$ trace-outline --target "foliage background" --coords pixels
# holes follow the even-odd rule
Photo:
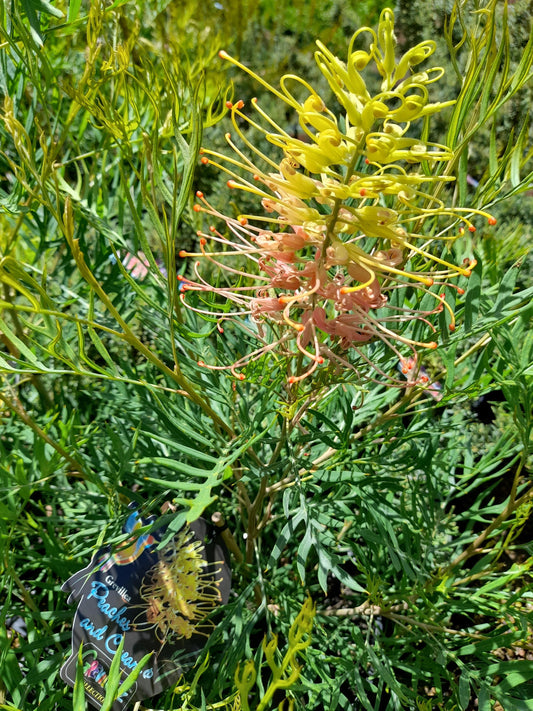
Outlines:
[[[348,377],[330,378],[291,400],[282,361],[259,362],[243,384],[196,367],[197,360],[229,359],[250,344],[237,326],[220,337],[213,323],[195,318],[181,306],[175,273],[186,268],[175,254],[194,246],[200,217],[192,210],[191,190],[202,189],[214,205],[239,211],[219,174],[196,168],[200,142],[223,146],[225,98],[256,95],[251,79],[229,71],[215,56],[222,45],[273,83],[287,69],[320,82],[310,56],[317,37],[343,57],[348,37],[361,24],[375,25],[385,3],[295,2],[289,6],[265,0],[206,4],[176,2],[50,3],[28,0],[1,4],[0,86],[3,102],[0,142],[1,261],[0,564],[0,701],[2,709],[71,709],[73,692],[59,680],[59,668],[69,647],[71,613],[59,588],[103,542],[118,543],[128,501],[150,514],[171,498],[182,508],[170,527],[219,509],[229,522],[244,558],[234,564],[234,594],[195,670],[191,669],[178,689],[150,702],[154,708],[237,708],[234,671],[250,657],[263,670],[249,702],[257,706],[272,681],[261,644],[264,634],[278,633],[279,660],[288,647],[289,629],[309,593],[318,607],[302,673],[287,692],[276,692],[272,705],[291,698],[298,709],[533,708],[533,651],[531,645],[531,501],[529,447],[531,427],[531,260],[525,254],[531,235],[531,134],[526,112],[531,102],[531,79],[484,122],[480,117],[531,51],[530,3],[518,1],[509,7],[509,68],[491,75],[491,52],[472,85],[482,92],[463,99],[467,118],[454,125],[450,113],[432,127],[432,138],[460,141],[475,126],[457,167],[459,204],[489,205],[499,220],[497,231],[476,233],[477,266],[457,315],[463,325],[424,364],[445,387],[438,404],[419,391],[398,392],[382,387],[363,388]],[[450,62],[444,29],[454,4],[434,1],[427,24],[426,3],[398,3],[398,36],[407,46],[432,34],[447,78],[438,101],[457,96],[468,61],[468,49],[457,49],[457,73]],[[137,281],[121,262],[124,253],[147,254],[150,274]],[[460,2],[469,24],[486,2]],[[271,115],[288,124],[295,119],[273,103]],[[495,47],[504,46],[505,28],[500,22]],[[466,238],[454,247],[456,257],[469,249]],[[15,618],[22,618],[26,631],[16,633]],[[450,41],[461,42],[459,22]],[[304,401],[297,427],[290,423]]]

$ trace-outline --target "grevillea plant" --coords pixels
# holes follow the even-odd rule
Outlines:
[[[196,258],[195,279],[183,279],[184,304],[221,322],[229,318],[227,309],[216,309],[221,299],[232,301],[238,308],[232,314],[250,317],[261,345],[229,366],[235,376],[244,380],[247,364],[272,350],[295,357],[289,369],[289,384],[308,378],[322,363],[334,363],[364,375],[368,366],[391,385],[406,385],[394,369],[384,372],[365,346],[378,340],[393,351],[409,384],[429,382],[427,375],[420,375],[416,352],[439,346],[435,316],[445,311],[449,331],[455,330],[452,291],[460,295],[477,260],[467,251],[459,264],[449,260],[449,246],[467,229],[475,232],[474,218],[483,217],[492,226],[497,220],[484,210],[447,206],[453,177],[445,169],[455,155],[447,146],[427,140],[427,118],[450,107],[455,101],[430,103],[430,88],[445,73],[441,67],[426,68],[426,61],[436,49],[434,41],[423,41],[397,58],[393,11],[384,9],[376,32],[365,26],[351,37],[346,63],[317,41],[316,61],[333,97],[326,100],[308,82],[293,73],[282,76],[278,90],[224,51],[219,55],[250,75],[297,116],[297,136],[275,123],[255,97],[251,101],[253,116],[245,112],[245,101],[227,102],[235,134],[225,134],[232,156],[203,148],[201,163],[216,166],[229,175],[228,187],[252,194],[261,204],[263,213],[228,216],[213,207],[200,191],[195,209],[213,221],[208,230],[199,232],[200,252],[179,254]],[[205,309],[186,297],[190,291],[217,295]],[[225,275],[214,285],[213,276],[205,276],[201,261],[216,265]],[[377,92],[372,92],[364,78],[371,70],[381,76]],[[413,321],[425,324],[419,335],[413,335]],[[224,369],[226,365],[200,362],[209,369]],[[262,138],[275,150],[258,148]],[[267,335],[263,327],[265,321],[273,327]]]
[[[397,28],[384,0],[320,3],[237,0],[204,5],[193,1],[26,0],[2,4],[0,36],[0,589],[0,707],[16,711],[81,711],[85,706],[82,672],[72,699],[59,674],[73,623],[61,586],[107,542],[124,556],[132,542],[121,531],[130,501],[154,527],[165,526],[162,557],[147,577],[135,616],[140,632],[156,636],[164,654],[199,638],[200,657],[183,659],[183,679],[148,704],[158,711],[408,709],[533,709],[531,642],[531,450],[533,355],[531,270],[520,245],[531,239],[532,132],[526,109],[532,102],[533,38],[527,1],[468,0],[398,3]],[[218,523],[231,555],[232,593],[221,607],[215,585],[225,566],[204,564],[186,530],[200,516]],[[105,710],[124,689],[117,656],[107,678]],[[419,42],[419,25],[404,18],[418,8],[434,41]],[[307,65],[309,38],[319,36],[315,65]],[[346,28],[358,28],[362,27],[346,47]],[[168,500],[177,510],[158,516]],[[234,95],[227,76],[238,75]]]
[[[275,693],[293,687],[299,678],[302,668],[298,658],[311,643],[311,635],[316,609],[311,599],[307,598],[289,629],[288,634],[288,648],[280,662],[275,659],[278,651],[278,636],[274,634],[270,640],[263,639],[262,650],[271,673],[271,679],[254,711],[265,711],[270,708]],[[249,693],[256,683],[258,672],[253,659],[248,659],[242,668],[238,666],[235,673],[235,682],[238,692],[238,700],[235,708],[244,711],[250,711],[248,700]],[[294,700],[289,698],[289,709],[294,709]],[[283,708],[285,702],[281,702],[279,708]]]

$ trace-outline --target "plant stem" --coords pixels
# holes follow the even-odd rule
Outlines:
[[[515,511],[522,505],[533,497],[533,486],[530,486],[526,492],[517,500],[516,495],[521,471],[524,465],[526,455],[524,454],[521,459],[514,476],[508,503],[503,510],[475,540],[442,571],[442,577],[448,577],[451,571],[466,560],[477,553],[484,542],[492,533],[496,529]]]

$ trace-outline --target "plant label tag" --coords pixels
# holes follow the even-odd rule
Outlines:
[[[112,551],[108,546],[98,551],[87,567],[74,574],[63,586],[62,590],[70,592],[68,602],[78,602],[72,629],[72,653],[61,669],[61,678],[68,684],[74,687],[79,649],[82,644],[83,684],[87,699],[99,709],[104,701],[112,662],[122,640],[123,647],[120,659],[120,682],[124,681],[147,653],[151,653],[134,682],[112,705],[112,711],[124,710],[129,703],[156,695],[176,682],[184,671],[192,665],[214,627],[209,615],[220,605],[228,601],[231,584],[231,572],[225,547],[215,528],[200,518],[174,534],[164,546],[159,547],[163,534],[168,538],[168,530],[161,529],[152,534],[135,535],[135,531],[152,522],[154,518],[143,521],[136,511],[129,516],[123,530],[133,535],[122,548]]]

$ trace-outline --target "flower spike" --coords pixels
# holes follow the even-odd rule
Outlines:
[[[227,104],[235,136],[226,135],[230,156],[202,148],[200,164],[215,166],[228,176],[228,187],[253,195],[261,204],[262,212],[231,217],[216,210],[200,192],[194,210],[227,225],[224,234],[211,224],[208,233],[201,232],[199,253],[180,252],[180,256],[192,256],[220,270],[220,286],[212,286],[195,265],[196,280],[186,279],[180,298],[190,308],[220,322],[232,317],[219,299],[229,299],[254,328],[245,327],[261,346],[229,366],[201,364],[203,368],[227,369],[240,380],[247,365],[267,354],[294,356],[295,370],[287,376],[289,384],[301,383],[329,363],[361,373],[350,360],[355,359],[395,386],[410,387],[414,382],[397,379],[395,366],[388,373],[372,359],[376,349],[365,347],[380,341],[404,367],[410,363],[418,374],[417,350],[438,348],[435,316],[445,312],[450,332],[457,328],[453,308],[446,296],[450,288],[463,295],[464,289],[453,281],[469,277],[476,263],[469,255],[457,266],[442,251],[465,230],[456,226],[461,221],[472,234],[476,230],[470,219],[477,214],[494,226],[496,220],[486,211],[447,207],[440,197],[442,187],[454,179],[444,167],[454,156],[448,146],[413,137],[416,124],[455,102],[430,103],[430,86],[444,75],[442,67],[422,67],[435,51],[435,42],[423,41],[397,58],[393,11],[383,10],[376,30],[363,26],[350,41],[346,62],[338,58],[320,41],[314,58],[331,90],[334,103],[328,104],[308,82],[292,73],[280,78],[279,90],[223,50],[219,56],[239,68],[298,115],[298,136],[280,126],[261,106],[254,96],[249,103],[254,118],[249,116],[242,100]],[[372,63],[381,77],[380,91],[372,96],[363,74]],[[263,154],[253,137],[255,131],[272,145],[273,153]],[[270,341],[264,323],[270,324],[275,337]],[[437,236],[424,231],[430,223]]]

